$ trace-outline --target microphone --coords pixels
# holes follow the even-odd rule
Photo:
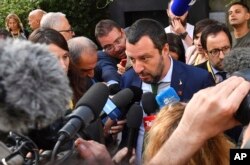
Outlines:
[[[230,53],[226,56],[225,57],[223,61],[224,67],[224,69],[229,75],[234,76],[238,76],[242,77],[248,81],[250,81],[250,55],[249,57],[250,48],[248,47],[242,47],[240,48],[235,48],[229,52]],[[244,125],[246,125],[249,123],[250,119],[250,94],[248,93],[246,97],[245,97],[240,105],[240,106],[235,115],[235,118],[239,121]]]
[[[116,94],[111,98],[107,100],[107,102],[104,107],[103,110],[107,116],[103,115],[102,116],[102,121],[104,125],[104,131],[105,135],[108,135],[110,130],[111,126],[115,124],[117,120],[121,119],[123,115],[125,115],[127,112],[127,107],[131,102],[133,98],[134,94],[129,88],[125,88]]]
[[[125,88],[116,94],[111,98],[108,99],[104,107],[103,106],[103,111],[107,114],[106,118],[105,116],[103,117],[102,115],[102,119],[103,123],[105,123],[107,119],[107,116],[112,120],[116,120],[120,118],[121,118],[122,114],[124,114],[124,111],[120,111],[124,109],[124,107],[125,107],[130,104],[132,100],[134,95],[132,91],[128,88]],[[121,109],[122,107],[123,109]]]
[[[1,41],[0,48],[0,104],[1,102],[0,111],[1,112],[0,119],[0,132],[7,132],[12,131],[20,133],[25,133],[32,129],[40,129],[49,125],[55,120],[63,115],[64,111],[67,107],[72,96],[72,92],[69,86],[69,82],[64,71],[59,64],[57,58],[49,52],[46,45],[36,44],[32,44],[31,42],[24,40],[15,40],[7,39]],[[26,141],[16,135],[14,141],[17,143],[15,147],[17,147],[15,151],[13,150],[5,151],[5,154],[0,154],[2,163],[9,164],[26,164],[27,159],[24,159],[26,155],[16,151],[22,151],[25,153],[31,152],[34,158],[36,152],[38,149],[35,144],[30,139]],[[31,148],[29,144],[34,144]],[[5,146],[1,145],[2,149]]]
[[[76,105],[76,109],[70,114],[65,118],[69,120],[68,121],[59,131],[60,136],[58,140],[63,141],[70,138],[74,137],[78,131],[82,128],[82,129],[86,128],[89,124],[90,123],[94,121],[98,118],[99,114],[104,106],[107,100],[109,93],[108,88],[105,84],[101,83],[97,83],[90,87],[90,88],[82,97],[77,103]]]
[[[156,113],[156,112],[159,108],[159,107],[156,101],[155,96],[154,94],[150,92],[145,92],[147,93],[143,93],[142,98],[141,100],[143,109],[145,113],[149,116]]]
[[[191,6],[197,1],[195,0],[173,0],[173,2],[171,6],[171,10],[173,14],[177,16],[181,16],[183,15],[189,10],[190,6]]]
[[[154,120],[156,117],[156,112],[159,108],[159,107],[155,99],[155,95],[154,94],[150,92],[145,92],[147,93],[143,93],[141,102],[142,106],[142,107],[144,111],[147,115],[147,116],[143,118],[145,131],[148,132],[152,125]]]
[[[163,89],[165,90],[161,92],[156,96],[156,100],[158,104],[160,107],[161,108],[166,105],[173,104],[171,103],[179,102],[180,100],[179,96],[178,95],[174,89],[175,88],[173,88],[169,86],[165,89]]]
[[[126,116],[127,122],[127,126],[129,130],[128,135],[127,148],[128,146],[128,153],[132,154],[132,150],[135,146],[138,133],[138,131],[142,121],[143,115],[142,107],[139,104],[135,103],[130,107],[130,108]]]
[[[119,84],[117,83],[113,84],[111,84],[108,86],[110,95],[114,95],[120,91],[121,89]]]
[[[57,58],[49,52],[46,45],[34,44],[24,40],[14,40],[8,39],[6,40],[2,40],[0,46],[0,99],[1,105],[0,109],[1,113],[0,118],[0,131],[5,132],[13,131],[19,133],[24,133],[31,129],[39,129],[45,127],[64,114],[64,111],[67,107],[72,96],[72,92],[70,88],[68,79],[65,73],[59,64]]]
[[[249,54],[250,48],[246,48],[243,47],[239,48],[235,48],[231,50],[227,56],[226,55],[223,61],[224,68],[224,72],[225,70],[228,74],[232,74],[234,72],[245,69],[250,68],[250,58]]]
[[[130,86],[129,89],[132,90],[133,94],[134,92],[134,96],[131,102],[133,103],[136,102],[140,102],[142,97],[143,92],[142,89],[136,86]]]

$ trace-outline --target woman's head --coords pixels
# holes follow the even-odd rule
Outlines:
[[[145,143],[144,161],[147,162],[154,157],[164,143],[171,135],[177,127],[179,123],[184,112],[185,107],[186,106],[180,103],[176,103],[169,106],[163,107],[158,114],[152,126],[147,135]],[[203,146],[192,158],[187,164],[203,164],[207,165],[214,164],[229,164],[229,150],[232,145],[224,135],[225,134],[220,134],[206,141]]]
[[[174,59],[177,60],[181,61],[185,63],[185,49],[182,42],[181,38],[177,35],[173,33],[167,33],[167,41],[169,45],[170,56]]]
[[[208,19],[203,19],[199,21],[195,24],[195,25],[193,33],[193,41],[197,51],[200,53],[204,53],[202,47],[200,40],[201,36],[201,34],[204,28],[212,24],[218,23],[217,22],[216,20]]]
[[[7,30],[10,31],[16,31],[20,30],[18,31],[23,31],[23,26],[20,19],[16,14],[12,13],[8,15],[5,19],[5,25]]]
[[[60,63],[60,64],[66,73],[68,71],[69,63],[69,49],[66,41],[62,35],[58,32],[56,30],[45,28],[38,28],[30,34],[29,39],[31,41],[35,43],[42,43],[47,44],[50,51],[56,55]]]

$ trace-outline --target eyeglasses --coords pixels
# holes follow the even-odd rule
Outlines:
[[[71,26],[70,29],[66,30],[61,30],[57,32],[73,32],[73,30]]]
[[[123,36],[122,33],[123,32],[121,32],[119,37],[112,43],[114,44],[109,44],[103,47],[103,50],[108,53],[112,53],[115,49],[116,46],[120,45],[125,41]]]
[[[222,54],[226,54],[230,51],[231,47],[230,46],[227,46],[223,47],[219,49],[219,48],[211,50],[212,51],[208,51],[208,55],[209,54],[213,56],[219,56],[221,51],[224,53]]]

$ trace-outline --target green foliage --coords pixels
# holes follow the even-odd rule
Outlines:
[[[49,12],[63,12],[67,17],[77,36],[83,35],[95,40],[94,35],[94,31],[96,23],[101,19],[109,17],[108,16],[107,11],[107,7],[102,9],[98,9],[97,4],[97,3],[101,2],[102,4],[111,1],[109,0],[43,0],[40,4],[41,8],[46,11]]]
[[[5,28],[5,20],[6,16],[10,13],[14,13],[18,15],[22,22],[25,28],[26,26],[27,28],[27,18],[29,13],[32,9],[37,8],[37,7],[41,0],[1,0],[0,3],[0,26],[1,28]]]
[[[104,18],[108,18],[107,10],[109,3],[114,0],[0,0],[0,27],[3,28],[5,27],[5,18],[9,13],[13,12],[19,16],[25,28],[30,28],[27,24],[27,18],[30,11],[37,8],[40,8],[47,12],[63,12],[67,17],[75,32],[77,36],[83,35],[95,40],[94,35],[94,29],[96,24],[99,20]]]

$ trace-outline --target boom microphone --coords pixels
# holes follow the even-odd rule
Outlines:
[[[12,131],[20,133],[24,133],[31,129],[40,129],[52,123],[56,119],[64,115],[64,111],[67,107],[72,96],[72,92],[69,86],[69,82],[55,55],[51,54],[48,50],[46,45],[37,44],[33,44],[27,41],[21,40],[2,40],[0,46],[0,100],[1,104],[0,111],[1,112],[0,119],[0,131],[7,132]]]
[[[86,92],[78,102],[76,105],[76,109],[70,114],[65,118],[69,120],[68,121],[64,127],[59,130],[59,136],[60,134],[59,140],[63,141],[70,138],[74,137],[78,131],[82,128],[82,129],[86,128],[89,124],[90,123],[94,121],[98,118],[99,114],[104,106],[107,100],[109,93],[108,87],[105,84],[101,83],[96,83]]]
[[[64,111],[67,107],[72,96],[72,94],[67,77],[58,62],[57,58],[49,52],[46,45],[34,44],[24,40],[2,40],[0,46],[0,113],[1,111],[0,120],[0,132],[7,132],[12,131],[20,133],[25,133],[32,129],[40,129],[50,124],[58,118],[64,115]],[[23,140],[20,135],[16,138],[14,138],[14,142],[17,143],[15,147],[11,149],[11,153],[6,150],[5,154],[2,154],[3,144],[0,147],[1,153],[0,155],[1,163],[10,164],[25,164],[27,159],[23,159],[26,157],[26,153],[31,152],[33,156],[38,154],[34,154],[39,149],[36,147],[29,148],[29,144],[34,143],[30,140]]]
[[[235,48],[231,50],[227,56],[226,55],[223,61],[224,67],[224,72],[225,70],[228,74],[232,74],[234,72],[249,68],[250,68],[250,58],[249,51],[250,53],[250,48],[246,48],[243,47],[239,48]]]
[[[190,6],[191,6],[197,1],[195,0],[173,0],[171,7],[171,10],[173,14],[177,16],[181,16],[183,15],[189,10]]]
[[[250,81],[250,55],[249,57],[250,48],[246,47],[247,48],[242,47],[240,48],[235,48],[229,52],[230,53],[226,56],[225,57],[223,61],[224,65],[224,70],[228,72],[230,76],[236,76],[243,77],[245,80]],[[245,97],[240,105],[240,106],[235,115],[235,118],[239,121],[244,125],[246,125],[249,123],[250,119],[250,94],[248,93],[246,97]]]

